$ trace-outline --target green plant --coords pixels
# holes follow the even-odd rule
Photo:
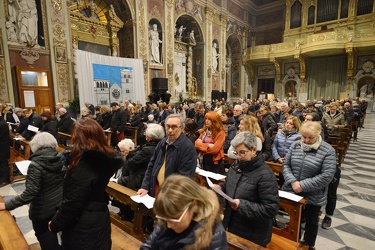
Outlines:
[[[80,110],[80,102],[79,97],[77,97],[69,101],[69,107],[76,113],[74,114],[79,114]]]

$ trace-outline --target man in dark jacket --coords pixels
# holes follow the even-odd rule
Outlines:
[[[112,113],[112,117],[111,121],[110,130],[112,133],[111,144],[113,145],[117,145],[118,143],[119,142],[125,138],[124,136],[124,132],[126,124],[127,118],[127,114],[123,108],[121,108],[117,102],[113,102],[112,104],[111,102]]]
[[[7,185],[10,182],[9,177],[9,171],[8,160],[10,157],[10,145],[9,128],[3,117],[3,107],[4,106],[0,105],[0,187]]]
[[[141,189],[139,189],[137,193],[142,196],[148,194],[154,197],[157,192],[158,187],[163,183],[166,178],[172,174],[176,173],[187,176],[193,179],[197,163],[197,153],[194,145],[188,137],[183,133],[184,129],[184,124],[182,118],[179,114],[173,114],[168,116],[165,122],[165,126],[167,137],[161,140],[156,147],[153,155],[148,165],[142,184]]]
[[[44,122],[40,116],[32,111],[32,110],[25,109],[21,112],[23,113],[25,118],[29,120],[29,126],[23,131],[22,136],[23,137],[27,140],[31,140],[33,136],[37,133],[29,129],[31,127],[29,127],[30,125],[38,129],[39,132],[42,128],[44,124]]]
[[[66,133],[67,134],[71,134],[74,121],[67,112],[68,111],[64,108],[60,108],[58,111],[60,118],[60,119],[57,124],[57,128],[58,132]],[[64,144],[68,143],[65,141],[66,140],[60,139],[59,143]]]

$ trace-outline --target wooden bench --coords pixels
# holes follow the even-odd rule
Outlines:
[[[10,148],[10,157],[8,165],[9,167],[9,178],[11,183],[17,180],[21,180],[25,178],[26,177],[22,175],[15,177],[14,178],[13,167],[15,162],[27,160],[29,159],[31,152],[30,148],[29,141],[25,140],[16,140],[17,136],[18,135],[10,133],[10,138],[12,141]]]
[[[66,141],[70,141],[71,139],[71,134],[64,133],[62,132],[58,132],[58,134],[59,138],[60,138]],[[111,132],[109,131],[104,130],[104,132],[107,138],[107,142],[109,146],[110,145],[111,139]]]
[[[132,190],[128,188],[111,181],[108,185],[106,190],[109,195],[115,198],[123,204],[130,205],[134,213],[134,218],[133,223],[128,221],[124,221],[115,213],[111,212],[111,222],[117,227],[124,231],[126,237],[122,240],[127,241],[129,237],[133,237],[137,240],[143,242],[147,238],[147,234],[143,230],[142,226],[144,217],[149,216],[154,217],[153,211],[146,208],[143,204],[134,202],[130,197],[131,196],[136,195],[136,191]],[[228,232],[227,231],[228,249],[266,249],[248,240]],[[273,233],[271,242],[267,245],[267,249],[281,250],[282,249],[302,249],[297,242],[286,238],[275,233]],[[119,233],[115,231],[114,233]]]
[[[127,233],[120,228],[113,224],[111,224],[111,233],[112,245],[111,250],[125,250],[123,249],[130,250],[139,250],[142,243],[142,242]]]
[[[124,133],[124,137],[132,140],[136,147],[137,145],[138,132],[139,128],[138,127],[126,126],[125,129]]]
[[[27,242],[17,224],[15,220],[8,210],[4,210],[0,212],[0,250],[21,250],[30,249],[30,248]],[[0,203],[4,202],[1,196],[0,197]]]

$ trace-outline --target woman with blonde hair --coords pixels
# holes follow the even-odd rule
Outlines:
[[[178,174],[169,176],[161,186],[155,200],[154,207],[154,211],[158,220],[157,225],[141,247],[140,250],[153,249],[213,249],[217,250],[228,249],[225,230],[220,219],[220,206],[216,194],[211,190],[199,185],[189,178]]]
[[[195,142],[195,148],[197,149],[201,159],[201,165],[204,169],[212,172],[224,174],[224,166],[225,165],[221,164],[224,157],[224,152],[223,147],[225,140],[225,134],[223,125],[221,119],[220,115],[215,111],[211,111],[206,113],[203,128],[199,130],[200,134],[199,138]]]

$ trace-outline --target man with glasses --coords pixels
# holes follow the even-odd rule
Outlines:
[[[241,105],[235,105],[233,109],[233,117],[235,121],[235,127],[237,131],[238,129],[238,127],[240,123],[240,119],[239,119],[242,114],[242,109]]]
[[[183,133],[184,127],[184,123],[182,117],[178,114],[171,114],[166,118],[165,123],[166,137],[161,140],[156,147],[153,155],[148,165],[141,187],[137,193],[142,196],[148,194],[151,196],[155,197],[159,186],[163,183],[166,178],[172,174],[177,173],[189,177],[193,179],[197,163],[197,154],[194,145],[188,137]]]

